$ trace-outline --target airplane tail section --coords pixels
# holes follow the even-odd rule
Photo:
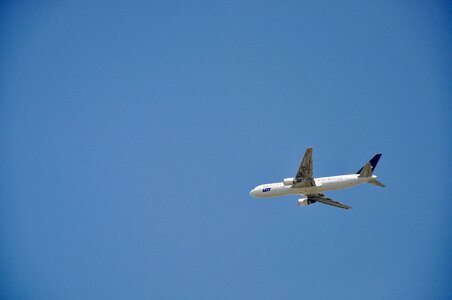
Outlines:
[[[358,177],[362,178],[363,177],[371,177],[382,154],[376,154],[373,158],[362,167],[356,174],[360,174],[359,175]],[[385,187],[385,185],[377,180],[376,178],[372,178],[368,183],[381,187]]]
[[[382,154],[376,154],[368,163],[359,170],[356,174],[360,174],[367,165],[368,164],[370,164],[371,170],[371,175],[375,169]]]

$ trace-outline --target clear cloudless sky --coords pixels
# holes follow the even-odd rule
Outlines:
[[[451,186],[450,182],[452,67],[452,12],[448,1],[1,1],[0,16],[0,299],[451,299]],[[250,198],[249,191],[258,184],[280,181],[295,174],[306,147],[314,147],[314,177],[354,173],[376,153],[384,153],[375,172],[387,188],[366,185],[326,194],[353,207],[347,211],[319,204],[298,208],[296,196],[267,199]]]

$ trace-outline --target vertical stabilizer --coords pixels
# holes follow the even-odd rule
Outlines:
[[[382,154],[380,153],[381,154],[377,154],[368,162],[371,166],[371,169],[372,173],[373,173],[375,169]],[[357,172],[356,173],[356,174],[360,174],[362,171],[364,167],[363,167]]]

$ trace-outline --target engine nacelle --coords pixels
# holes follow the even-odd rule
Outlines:
[[[283,180],[283,184],[286,186],[290,186],[294,184],[294,178],[286,178]]]
[[[301,206],[305,206],[310,205],[316,202],[311,200],[310,200],[307,198],[302,198],[298,200],[298,205]]]

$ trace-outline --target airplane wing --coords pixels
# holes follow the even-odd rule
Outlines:
[[[328,205],[337,207],[345,209],[350,209],[351,207],[341,203],[333,200],[330,198],[329,198],[322,194],[318,193],[319,194],[313,194],[307,195],[308,199],[308,200],[322,203]]]
[[[304,187],[315,186],[315,182],[313,179],[313,172],[312,151],[312,147],[308,147],[310,148],[307,148],[294,180],[295,184],[293,185],[296,187]]]

